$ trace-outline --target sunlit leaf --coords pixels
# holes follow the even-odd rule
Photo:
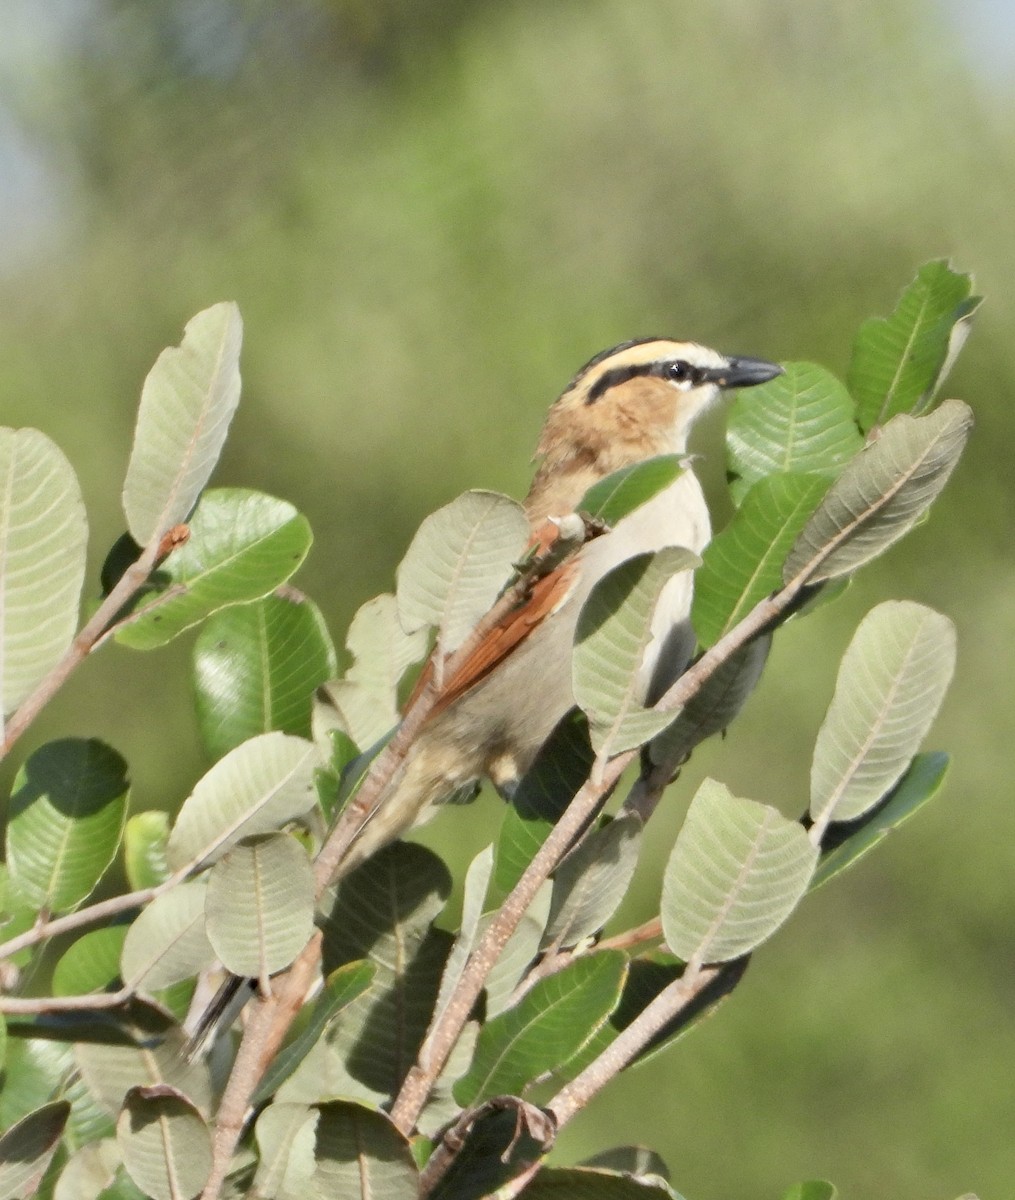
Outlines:
[[[210,490],[201,499],[189,525],[190,538],[167,558],[156,576],[162,590],[147,600],[115,634],[119,643],[141,650],[156,649],[220,609],[260,599],[288,580],[304,560],[313,540],[309,524],[290,503],[249,489],[231,488]]]
[[[515,990],[531,966],[538,952],[549,913],[552,891],[552,882],[544,881],[486,977],[486,1017],[491,1017],[505,1010],[512,1002]],[[492,912],[485,915],[481,922],[477,937],[482,937],[496,913]]]
[[[204,745],[212,757],[217,759],[248,738],[273,729],[309,738],[311,731],[311,708],[315,688],[333,675],[337,667],[334,650],[320,610],[306,597],[290,588],[248,604],[234,606],[214,614],[203,627],[194,646],[194,674],[198,723]]]
[[[521,1094],[525,1087],[552,1067],[562,1065],[577,1052],[612,1011],[619,999],[626,969],[626,957],[621,951],[604,951],[581,957],[559,972],[537,982],[514,1007],[487,1021],[480,1033],[471,1068],[455,1085],[454,1094],[461,1105],[471,1105],[498,1094]]]
[[[79,599],[85,571],[87,524],[82,497],[73,468],[58,447],[42,433],[33,429],[0,428],[0,714],[10,714],[68,650],[77,628]]]
[[[289,965],[305,946],[313,930],[314,900],[314,876],[306,851],[291,835],[270,834],[244,840],[216,863],[210,871],[206,903],[207,935],[216,954],[225,967],[236,975],[263,978]]]
[[[117,1122],[117,1139],[125,1166],[132,1179],[154,1200],[182,1200],[201,1191],[211,1171],[212,1159],[211,1134],[203,1118],[186,1096],[166,1085],[132,1088],[126,1095],[123,1109]]]
[[[728,468],[733,478],[731,490],[738,503],[756,482],[768,475],[818,473],[834,476],[862,447],[853,401],[842,383],[822,367],[808,363],[787,363],[783,374],[764,384],[739,393],[733,403],[727,425]]]
[[[10,804],[10,819],[7,831],[7,863],[12,881],[20,893],[39,907],[58,913],[74,908],[89,895],[112,860],[119,845],[126,814],[129,791],[126,763],[114,749],[95,739],[69,738],[47,743],[34,752],[17,773]]]
[[[304,1104],[268,1104],[256,1121],[255,1130],[259,1154],[253,1192],[262,1200],[290,1197],[306,1193],[316,1167],[314,1150],[319,1111]]]
[[[529,523],[520,504],[495,492],[469,491],[424,520],[397,571],[397,600],[399,617],[407,633],[430,626],[438,629],[438,642],[443,653],[454,651],[475,623],[487,612],[510,577],[529,540]]]
[[[53,1192],[53,1200],[96,1200],[113,1181],[121,1162],[119,1150],[114,1139],[104,1138],[89,1145],[84,1146],[72,1155],[61,1172]]]
[[[365,750],[391,731],[399,721],[398,684],[407,668],[422,659],[426,652],[428,636],[423,628],[407,634],[399,621],[395,596],[383,594],[367,602],[355,614],[347,636],[347,649],[354,660],[342,678],[327,685],[325,691],[340,716],[342,726],[357,746]]]
[[[904,291],[893,313],[887,318],[871,318],[862,324],[854,344],[847,382],[857,404],[860,425],[865,431],[900,413],[924,410],[943,379],[968,331],[981,298],[971,296],[972,276],[953,272],[946,260],[927,262]]]
[[[578,511],[612,526],[674,482],[683,469],[681,455],[663,455],[620,469],[594,484],[585,494],[577,506]]]
[[[956,649],[953,622],[928,608],[908,601],[888,601],[871,610],[861,623],[842,660],[833,699],[817,738],[812,762],[810,816],[822,829],[828,822],[855,820],[881,799],[902,776],[934,720],[954,672]]]
[[[248,740],[216,763],[195,787],[190,797],[184,802],[168,842],[168,858],[174,869],[203,860],[212,862],[242,838],[275,831],[289,821],[308,811],[315,804],[314,771],[321,765],[316,746],[310,741],[273,731]]]
[[[457,935],[443,974],[433,1016],[434,1023],[439,1020],[451,999],[476,940],[493,870],[493,846],[488,846],[476,856],[470,864],[465,876],[462,904],[462,914]]]
[[[119,978],[120,956],[128,928],[125,924],[86,931],[70,945],[56,964],[53,972],[52,991],[55,996],[81,995],[109,989]]]
[[[781,925],[805,892],[818,856],[800,823],[783,818],[774,808],[733,796],[724,785],[707,778],[697,791],[666,868],[661,912],[665,939],[671,951],[686,961],[723,962],[747,953],[771,935]]]
[[[161,810],[148,810],[128,817],[124,834],[124,865],[128,881],[132,890],[136,890],[156,886],[164,881],[170,874],[166,853],[169,830],[169,815]]]
[[[836,1200],[839,1194],[837,1189],[830,1182],[819,1180],[812,1180],[799,1183],[790,1188],[780,1200]]]
[[[893,418],[870,445],[847,466],[803,529],[786,560],[783,575],[787,582],[801,575],[812,583],[846,574],[874,558],[907,533],[944,487],[962,452],[973,422],[969,407],[957,400],[947,400],[926,417],[913,417],[903,414]]]
[[[800,532],[829,487],[830,476],[817,474],[772,474],[753,484],[729,525],[715,536],[703,553],[701,567],[696,573],[692,619],[700,644],[708,648],[739,622],[759,600],[781,587],[784,561]]]
[[[219,303],[199,313],[188,322],[181,345],[162,351],[143,385],[133,446],[123,489],[123,505],[130,533],[140,546],[161,538],[169,529],[189,516],[217,461],[240,396],[239,355],[242,338],[242,321],[235,303]]]
[[[214,956],[205,928],[206,880],[201,878],[177,886],[157,897],[144,908],[130,927],[124,943],[120,961],[120,975],[130,986],[150,994],[184,979],[195,976],[213,960]]]
[[[652,636],[652,618],[663,588],[676,573],[694,568],[700,560],[689,550],[671,546],[652,554],[638,555],[620,564],[597,582],[580,613],[575,638],[572,674],[575,698],[588,717],[593,748],[601,760],[630,749],[649,739],[673,719],[673,715],[642,707],[645,685],[643,666],[645,652]]]

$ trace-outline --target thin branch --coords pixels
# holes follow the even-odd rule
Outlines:
[[[640,925],[601,940],[597,945],[596,949],[615,949],[628,950],[641,945],[647,942],[659,940],[662,936],[662,929],[661,918],[656,916]]]
[[[134,997],[134,989],[125,987],[113,992],[77,995],[60,997],[18,997],[0,996],[0,1013],[15,1015],[40,1015],[65,1012],[96,1011],[119,1007],[129,1002]]]

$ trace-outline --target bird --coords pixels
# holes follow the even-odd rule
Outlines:
[[[676,545],[700,554],[712,536],[708,506],[690,459],[672,482],[537,582],[528,598],[485,636],[451,678],[442,678],[439,697],[394,776],[344,854],[332,881],[332,885],[434,812],[441,801],[486,777],[508,798],[560,720],[574,707],[570,662],[579,613],[597,582],[615,567],[637,555]],[[760,358],[724,355],[698,343],[653,337],[629,340],[595,355],[578,371],[549,410],[536,450],[536,472],[523,504],[535,546],[546,545],[548,528],[574,512],[591,486],[615,472],[660,455],[686,456],[693,424],[728,390],[764,384],[784,372],[780,365]],[[638,677],[639,699],[652,703],[685,670],[696,645],[690,619],[694,573],[685,569],[666,582],[653,615],[650,638]],[[196,1021],[189,1054],[192,1058],[253,994],[254,982],[231,977]]]
[[[506,627],[493,629],[453,678],[442,680],[441,697],[383,798],[342,859],[342,876],[432,814],[440,800],[486,777],[508,798],[559,721],[574,707],[570,662],[579,613],[596,583],[620,563],[643,553],[678,545],[699,554],[711,538],[708,504],[689,460],[675,480],[601,536],[588,541],[577,556],[538,584],[529,602],[507,616]],[[778,377],[784,368],[765,359],[725,355],[696,343],[653,337],[626,341],[594,356],[581,368],[549,410],[536,450],[537,469],[523,506],[536,544],[545,536],[546,523],[573,513],[590,487],[616,471],[660,455],[687,456],[689,432],[726,390],[756,386]],[[682,570],[666,583],[652,618],[651,636],[638,677],[639,700],[651,703],[684,671],[696,645],[690,619],[694,572]]]

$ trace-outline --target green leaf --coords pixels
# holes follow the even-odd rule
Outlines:
[[[957,400],[947,400],[925,417],[895,416],[878,435],[846,468],[803,529],[785,563],[783,575],[787,583],[800,575],[812,584],[851,572],[880,554],[907,533],[943,489],[962,452],[973,422],[969,407]]]
[[[79,599],[85,571],[87,524],[82,497],[73,468],[58,447],[42,433],[33,429],[0,428],[0,655],[0,714],[12,713],[68,650],[77,628]]]
[[[427,634],[422,628],[410,634],[404,631],[399,620],[395,596],[383,594],[365,603],[354,616],[347,637],[347,649],[354,660],[342,679],[326,685],[325,691],[340,717],[341,725],[357,746],[365,750],[389,733],[399,722],[398,685],[407,668],[423,659],[427,649]]]
[[[766,662],[771,642],[771,635],[764,635],[753,640],[723,662],[694,696],[683,706],[674,722],[649,744],[650,761],[657,766],[667,766],[674,772],[701,741],[726,729],[740,712],[759,680]]]
[[[313,540],[309,524],[290,503],[249,489],[232,488],[210,490],[201,499],[189,525],[190,538],[166,559],[155,578],[163,587],[117,629],[116,638],[121,644],[140,650],[156,649],[220,609],[260,599],[288,580],[304,560]]]
[[[800,532],[830,486],[830,477],[818,474],[772,474],[752,485],[730,524],[704,550],[702,566],[696,575],[692,619],[697,636],[704,647],[711,647],[762,599],[781,586],[784,561]]]
[[[451,942],[451,936],[430,927],[450,892],[452,879],[438,856],[416,844],[396,842],[381,850],[347,875],[322,903],[323,965],[326,973],[345,963],[368,959],[377,970],[371,989],[353,1001],[277,1093],[278,1100],[309,1103],[339,1095],[375,1101],[395,1094],[410,1067],[429,1024]]]
[[[60,1100],[48,1104],[24,1117],[0,1136],[0,1196],[14,1200],[34,1196],[45,1172],[56,1151],[70,1112],[70,1106],[66,1101]]]
[[[600,762],[642,744],[672,721],[675,715],[642,707],[645,685],[643,666],[645,651],[652,637],[652,619],[662,590],[676,573],[694,568],[701,561],[690,551],[676,546],[653,553],[638,555],[620,564],[597,582],[580,612],[576,631],[572,670],[575,699],[588,716],[592,743]]]
[[[505,812],[496,849],[495,883],[499,891],[506,895],[515,885],[570,801],[589,777],[595,758],[589,739],[587,720],[581,711],[573,711],[562,719],[542,747],[513,794],[511,806]]]
[[[304,948],[314,928],[314,876],[307,853],[295,838],[285,834],[270,834],[245,840],[216,863],[210,871],[206,903],[207,935],[218,958],[231,973],[263,979],[289,965]]]
[[[950,760],[946,753],[934,752],[917,755],[881,807],[867,813],[857,823],[833,827],[823,840],[821,858],[810,884],[812,891],[855,863],[938,793],[944,781]]]
[[[810,818],[823,830],[830,821],[853,821],[872,807],[895,785],[905,771],[936,716],[954,672],[956,649],[953,622],[928,608],[908,601],[890,601],[873,608],[863,619],[842,660],[833,699],[816,741],[811,773]]]
[[[346,964],[334,970],[325,981],[323,988],[314,1001],[308,1017],[295,1037],[282,1048],[272,1061],[254,1096],[254,1105],[267,1101],[294,1072],[325,1032],[335,1016],[370,988],[374,979],[376,968],[372,962],[360,961]]]
[[[196,975],[215,958],[205,928],[206,880],[201,878],[177,886],[157,897],[139,914],[127,933],[120,959],[120,975],[131,987],[149,994]]]
[[[828,1181],[812,1180],[796,1184],[783,1194],[782,1200],[836,1200],[839,1191]]]
[[[543,946],[568,947],[576,945],[602,928],[617,909],[625,894],[637,865],[643,822],[637,812],[622,813],[588,835],[564,860],[554,874],[550,912],[543,938]]]
[[[180,1026],[171,1021],[164,1011],[155,1007],[136,1004],[131,1008],[132,1022],[126,1031],[136,1039],[136,1045],[124,1045],[77,1042],[73,1049],[73,1056],[85,1085],[91,1095],[107,1113],[117,1115],[128,1091],[137,1085],[154,1086],[164,1084],[185,1095],[205,1115],[212,1110],[213,1091],[209,1067],[203,1060],[187,1061],[187,1038]]]
[[[269,1104],[256,1120],[255,1131],[259,1154],[253,1192],[260,1200],[270,1200],[306,1194],[315,1170],[314,1150],[319,1111],[308,1106],[295,1104]]]
[[[678,455],[662,455],[618,470],[590,487],[575,510],[612,526],[670,485],[683,472],[683,459]]]
[[[429,1200],[486,1200],[499,1194],[498,1188],[519,1175],[523,1168],[540,1160],[549,1148],[550,1136],[530,1121],[525,1111],[513,1106],[495,1104],[481,1110],[447,1172],[430,1194]],[[569,1200],[569,1194],[565,1193],[560,1200]]]
[[[457,935],[442,976],[440,987],[432,1018],[434,1025],[440,1019],[452,996],[477,939],[493,868],[493,846],[488,846],[473,859],[465,875],[462,904],[462,914]]]
[[[513,1001],[515,990],[529,969],[538,953],[549,912],[553,884],[546,880],[540,887],[488,974],[485,985],[487,1018],[494,1016],[508,1008]],[[477,938],[481,938],[496,914],[492,912],[482,918]]]
[[[756,482],[769,475],[820,473],[833,476],[861,449],[862,441],[857,426],[853,401],[843,384],[822,367],[807,363],[786,363],[784,373],[768,383],[738,394],[730,411],[727,433],[728,469],[732,476],[731,491],[738,504]]]
[[[663,1179],[657,1176],[644,1176],[632,1177],[630,1174],[586,1167],[553,1168],[543,1167],[525,1190],[526,1200],[653,1200],[682,1200]]]
[[[99,1195],[112,1183],[121,1162],[118,1148],[114,1139],[105,1138],[85,1146],[72,1155],[61,1172],[53,1193],[53,1200],[98,1200]]]
[[[496,492],[469,491],[424,520],[396,572],[398,614],[406,633],[436,626],[439,650],[446,654],[457,648],[478,620],[488,611],[509,579],[529,540],[529,523],[520,504]]]
[[[848,376],[849,389],[857,400],[860,425],[865,431],[897,414],[926,408],[954,358],[981,300],[971,296],[972,276],[953,272],[946,260],[927,262],[903,293],[893,314],[887,318],[872,318],[863,323],[855,341]]]
[[[670,950],[686,962],[724,962],[749,952],[774,933],[798,903],[813,873],[818,853],[800,824],[783,818],[774,808],[733,796],[723,784],[707,778],[696,792],[666,868],[661,912],[664,934]]]
[[[171,874],[166,856],[169,831],[169,815],[161,810],[149,810],[133,815],[127,820],[124,836],[124,865],[130,888],[136,890],[157,886],[166,880]]]
[[[160,540],[170,528],[188,518],[217,461],[240,396],[239,355],[242,338],[242,322],[235,303],[219,303],[199,313],[188,322],[181,345],[162,351],[143,385],[131,456],[123,489],[123,506],[131,536],[141,547]]]
[[[115,750],[100,741],[68,738],[48,743],[35,751],[18,771],[11,800],[7,840],[7,860],[11,880],[21,894],[37,906],[57,913],[73,909],[89,895],[116,854],[123,829],[129,793],[126,763]]]
[[[581,957],[564,969],[536,983],[514,1007],[488,1021],[481,1030],[471,1068],[458,1082],[453,1091],[459,1103],[467,1107],[497,1094],[521,1094],[525,1087],[552,1067],[568,1062],[607,1018],[619,1000],[626,969],[626,957],[621,951],[605,951]]]
[[[127,932],[127,925],[116,925],[89,931],[79,936],[59,959],[53,971],[52,991],[55,996],[81,995],[110,989],[119,978],[120,955]]]
[[[407,1139],[397,1130],[385,1114],[350,1103],[333,1102],[321,1105],[316,1133],[315,1152],[317,1166],[311,1195],[356,1200],[416,1200],[419,1194],[418,1172]]]
[[[204,775],[180,810],[167,846],[168,860],[174,869],[217,859],[242,838],[275,831],[312,808],[316,800],[314,773],[321,763],[315,744],[277,731],[256,736],[227,754]]]
[[[128,1092],[117,1125],[117,1139],[127,1172],[143,1191],[155,1200],[182,1200],[200,1192],[208,1178],[212,1164],[211,1134],[203,1118],[186,1096],[168,1086],[158,1085],[150,1087],[135,1087]]]
[[[611,1148],[597,1153],[583,1160],[578,1166],[589,1168],[603,1169],[642,1179],[650,1177],[666,1181],[671,1177],[664,1160],[654,1151],[644,1146],[636,1145],[629,1145]]]
[[[337,665],[334,650],[320,610],[307,598],[290,587],[253,603],[231,607],[213,615],[202,628],[194,646],[194,673],[199,727],[206,751],[217,759],[250,737],[273,730],[310,737],[313,690],[334,674]]]

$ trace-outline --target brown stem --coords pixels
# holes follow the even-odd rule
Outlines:
[[[39,1015],[53,1013],[103,1010],[118,1007],[127,1003],[134,996],[133,989],[125,987],[115,992],[56,997],[31,997],[27,998],[0,996],[0,1013],[23,1015]]]

